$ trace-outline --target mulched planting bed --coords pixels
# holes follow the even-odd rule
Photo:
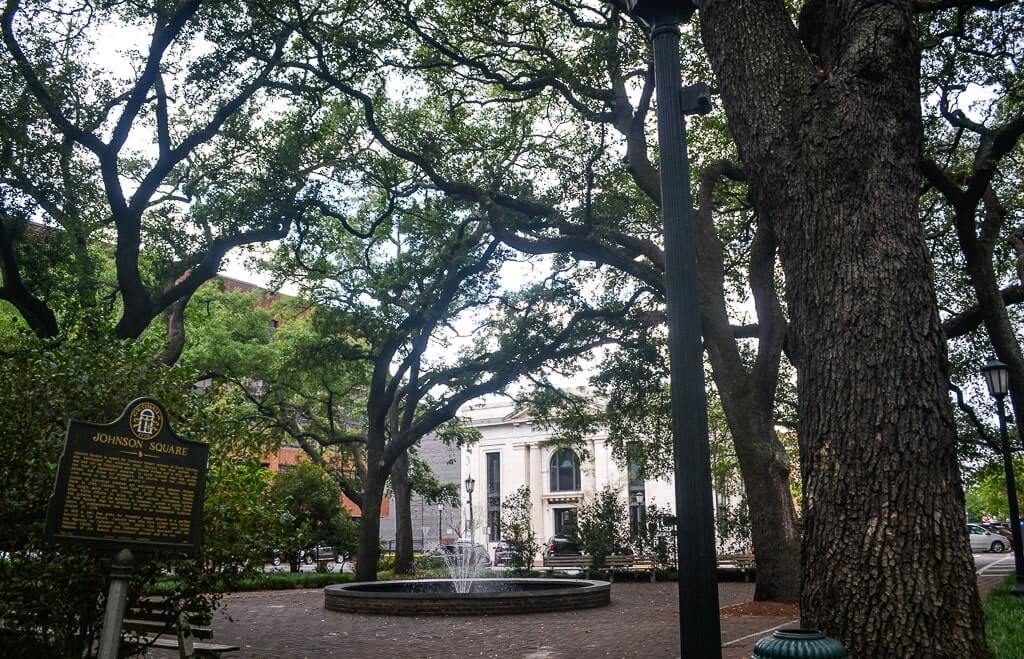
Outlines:
[[[766,602],[748,602],[722,607],[720,611],[720,618],[758,616],[799,618],[800,614],[799,605],[792,603]]]

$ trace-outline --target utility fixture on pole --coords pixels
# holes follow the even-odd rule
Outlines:
[[[1014,470],[1006,423],[1005,399],[1009,389],[1009,369],[1007,365],[991,356],[988,361],[981,369],[990,394],[995,398],[999,422],[1002,455],[1003,459],[1007,492],[1015,566],[1016,582],[1012,591],[1015,596],[1024,596],[1024,547],[1022,547],[1022,536]]]
[[[711,111],[710,92],[705,83],[682,87],[680,69],[679,24],[688,21],[696,9],[690,0],[625,0],[629,14],[650,30],[655,67],[658,137],[660,158],[661,206],[664,236],[666,302],[669,337],[672,423],[675,469],[681,658],[686,659],[707,659],[721,656],[713,507],[701,333],[696,272],[696,252],[686,133],[685,114],[706,114]]]

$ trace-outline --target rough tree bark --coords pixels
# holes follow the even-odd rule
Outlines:
[[[955,430],[946,387],[946,354],[917,204],[921,131],[917,48],[910,0],[811,0],[802,14],[809,49],[804,46],[781,0],[708,0],[702,4],[701,33],[717,79],[728,118],[757,206],[772,220],[784,272],[799,385],[801,464],[804,487],[803,585],[801,599],[803,623],[843,640],[855,657],[984,657],[987,653],[971,557],[965,537],[963,496],[955,450]]]
[[[395,536],[396,546],[394,574],[413,574],[414,570],[412,517],[411,512],[411,490],[408,471],[409,465],[409,458],[407,450],[394,462],[391,471],[391,486],[394,496],[394,503],[396,522],[396,532]]]
[[[375,581],[380,553],[380,516],[387,477],[387,471],[380,468],[383,462],[383,441],[367,443],[367,467],[363,482],[362,502],[360,514],[359,534],[356,560],[355,577],[357,581]]]

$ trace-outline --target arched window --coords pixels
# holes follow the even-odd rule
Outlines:
[[[580,466],[578,457],[572,450],[564,449],[557,452],[551,457],[550,466],[550,491],[554,492],[565,491],[577,491],[581,490]]]

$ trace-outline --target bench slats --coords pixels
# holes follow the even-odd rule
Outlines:
[[[543,566],[548,567],[572,567],[585,568],[591,566],[591,556],[570,555],[572,556],[552,556],[543,558]],[[730,554],[717,556],[717,561],[720,567],[732,567],[745,570],[753,568],[756,562],[754,554]],[[654,566],[652,557],[644,556],[612,555],[605,558],[605,565],[609,567],[628,567],[637,565]]]
[[[151,634],[167,634],[173,636],[176,634],[175,626],[162,621],[158,621],[137,619],[125,619],[122,624],[123,628],[129,631]],[[205,639],[210,639],[213,635],[212,628],[204,626],[194,626],[190,625],[189,630],[191,634],[194,638]]]
[[[583,555],[581,556],[573,555],[571,556],[556,556],[546,557],[542,560],[545,566],[558,567],[589,567],[592,561],[590,556]],[[610,555],[605,558],[605,566],[622,566],[645,565],[653,564],[650,556]]]
[[[149,598],[141,601],[129,611],[122,625],[123,631],[128,632],[127,641],[139,647],[146,646],[162,649],[175,650],[199,657],[218,657],[223,653],[238,651],[241,647],[200,641],[195,639],[211,639],[213,635],[209,616],[186,612],[179,613],[163,598]],[[179,625],[188,625],[189,634],[182,637],[179,644]]]
[[[240,646],[201,642],[194,642],[194,648],[196,652],[213,653],[223,653],[236,651],[240,651]],[[164,638],[156,638],[158,639],[146,639],[147,643],[152,640],[151,647],[162,649],[178,649],[178,645],[176,639]]]

